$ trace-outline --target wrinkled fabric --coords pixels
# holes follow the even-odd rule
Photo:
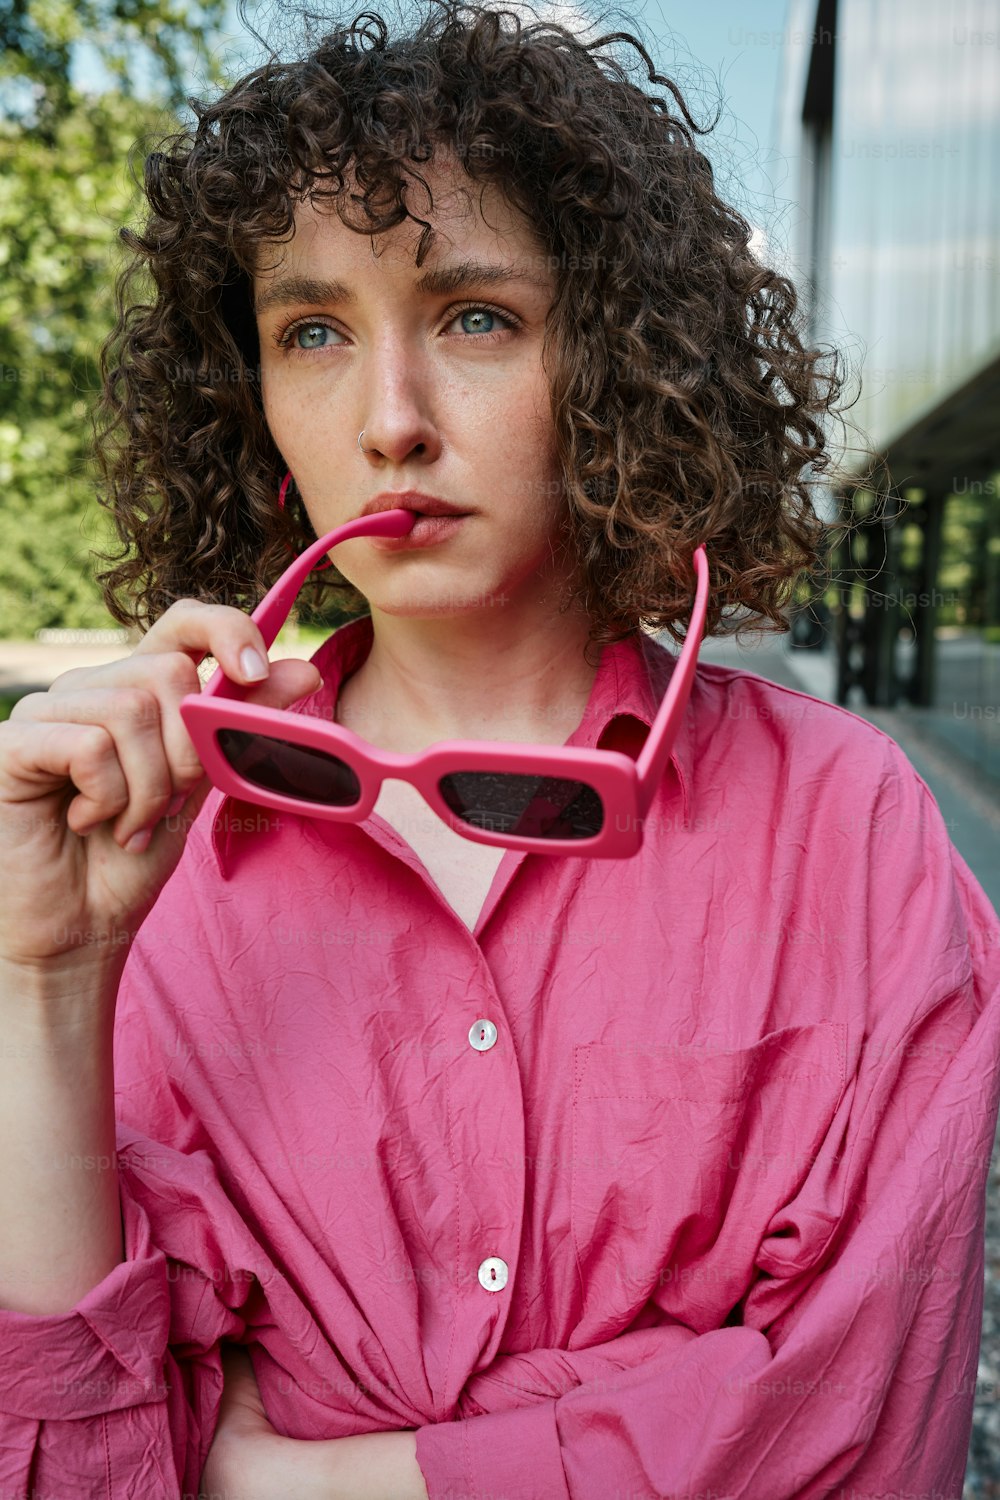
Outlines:
[[[859,716],[739,670],[703,663],[637,856],[619,861],[505,852],[473,932],[452,910],[407,842],[377,813],[355,826],[275,813],[212,792],[126,961],[115,1028],[119,1164],[127,1259],[65,1316],[0,1313],[0,1495],[162,1499],[195,1494],[218,1414],[221,1339],[249,1345],[268,1416],[280,1433],[305,1440],[411,1427],[430,1500],[638,1500],[699,1495],[757,1500],[923,1494],[959,1500],[972,1420],[983,1295],[985,1186],[1000,1098],[1000,921],[954,846],[931,792],[892,740]],[[645,636],[605,647],[583,719],[567,744],[637,750],[673,671],[674,653]],[[324,685],[294,709],[330,720],[340,684],[371,649],[371,622],[341,628],[315,654]],[[497,1027],[493,1047],[473,1048],[485,1020]]]

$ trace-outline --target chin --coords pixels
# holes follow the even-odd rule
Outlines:
[[[385,615],[414,618],[457,618],[491,612],[512,600],[512,590],[506,580],[484,570],[480,573],[454,566],[439,570],[424,566],[421,559],[419,565],[399,570],[397,576],[373,578],[371,591],[362,590],[372,609]],[[416,554],[406,561],[418,562]]]
[[[491,604],[488,596],[472,595],[467,597],[431,598],[420,600],[413,599],[405,600],[371,601],[372,608],[385,615],[422,619],[460,618],[492,612],[496,606]]]

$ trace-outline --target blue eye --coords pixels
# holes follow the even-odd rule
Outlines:
[[[471,328],[465,326],[465,319],[471,318],[475,319],[488,318],[492,324],[498,315],[487,308],[469,308],[456,315],[463,319],[463,332],[480,334],[492,332],[492,328],[475,327]]]
[[[518,327],[518,320],[508,313],[502,313],[484,304],[474,304],[457,309],[450,315],[450,323],[462,319],[462,332],[469,336],[469,343],[495,341]],[[305,320],[294,324],[274,336],[277,347],[290,352],[303,352],[318,351],[328,347],[335,347],[328,335],[338,331],[321,321]]]
[[[315,323],[306,323],[301,325],[295,330],[294,339],[296,347],[304,349],[323,347],[325,343],[325,335],[331,331],[325,324]],[[315,337],[322,334],[322,338]]]
[[[520,325],[518,319],[512,314],[495,309],[486,304],[475,303],[456,309],[451,318],[452,323],[461,318],[463,332],[474,336],[468,342],[487,341],[493,342],[503,338],[505,334],[516,331]],[[480,321],[484,318],[489,319],[489,328],[466,326],[466,319]]]

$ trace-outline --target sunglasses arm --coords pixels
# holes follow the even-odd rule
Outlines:
[[[709,586],[708,566],[703,545],[693,553],[697,580],[696,600],[683,647],[649,737],[636,763],[641,809],[644,813],[665,767],[689,698],[704,628]],[[337,544],[357,536],[402,536],[409,533],[416,521],[413,513],[399,508],[354,519],[319,538],[302,553],[278,579],[250,616],[260,631],[267,650],[272,646],[312,568]],[[202,697],[242,698],[245,686],[229,681],[220,666],[202,689]]]
[[[636,763],[639,791],[640,813],[644,816],[660,783],[689,699],[704,629],[709,588],[709,571],[704,546],[699,546],[695,551],[693,560],[697,577],[696,599],[679,659],[673,669],[667,691],[660,705],[650,733]]]
[[[357,536],[373,536],[396,537],[408,534],[417,520],[414,513],[400,508],[393,509],[357,518],[324,535],[308,547],[277,580],[250,616],[259,629],[268,651],[286,621],[294,603],[311,570],[335,545]],[[232,683],[219,667],[202,690],[202,695],[220,698],[243,697],[244,685]]]

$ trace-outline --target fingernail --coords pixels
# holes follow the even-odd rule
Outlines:
[[[134,834],[126,843],[123,847],[126,852],[140,853],[145,851],[151,841],[153,829],[145,829]]]
[[[251,647],[245,647],[242,652],[240,658],[241,668],[244,676],[250,680],[259,680],[265,678],[268,674],[268,665],[257,650]]]
[[[188,794],[178,793],[172,800],[168,806],[166,816],[173,817],[177,815],[186,802]]]

